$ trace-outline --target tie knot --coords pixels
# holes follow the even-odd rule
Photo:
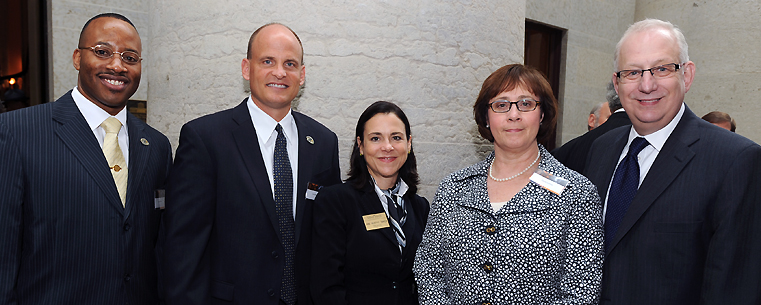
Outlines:
[[[110,117],[103,121],[103,122],[100,126],[104,129],[107,134],[118,133],[122,125],[120,121],[114,117]]]
[[[630,145],[628,153],[630,155],[636,156],[637,155],[647,146],[649,145],[649,142],[643,137],[636,137],[632,142]]]
[[[279,135],[282,134],[283,134],[283,130],[281,125],[279,124],[277,124],[275,128],[275,129]]]

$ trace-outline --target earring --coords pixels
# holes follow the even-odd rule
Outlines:
[[[363,156],[363,153],[360,153],[360,156]]]
[[[487,125],[484,127],[489,128],[489,124],[485,124]]]

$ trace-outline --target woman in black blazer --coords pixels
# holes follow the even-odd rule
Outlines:
[[[398,106],[389,102],[379,101],[368,107],[359,118],[356,130],[356,137],[350,161],[349,177],[345,183],[321,189],[315,200],[313,210],[313,224],[311,288],[315,305],[363,304],[368,305],[418,304],[418,296],[412,268],[416,250],[421,240],[429,209],[428,201],[416,194],[418,179],[415,156],[411,146],[410,125],[406,116]]]

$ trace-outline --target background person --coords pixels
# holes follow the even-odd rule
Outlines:
[[[719,111],[712,111],[703,116],[702,119],[708,122],[725,129],[730,131],[735,132],[736,128],[736,124],[735,119],[731,118],[729,114]]]
[[[588,131],[596,128],[605,122],[611,114],[610,108],[607,101],[602,103],[598,104],[590,111],[588,118]]]
[[[454,173],[442,180],[433,202],[430,217],[417,254],[414,269],[419,286],[421,304],[595,304],[598,299],[602,259],[602,230],[600,201],[596,189],[587,179],[556,161],[537,141],[555,128],[557,105],[548,82],[536,69],[516,64],[500,68],[485,80],[474,106],[474,116],[481,135],[494,143],[494,151],[483,161]],[[537,169],[571,182],[561,191],[557,183],[530,179]]]
[[[612,113],[604,123],[596,128],[580,136],[569,141],[562,146],[553,150],[552,154],[557,160],[570,169],[581,173],[585,168],[589,151],[593,143],[597,138],[611,130],[623,126],[631,125],[631,121],[622,107],[620,100],[615,90],[613,82],[610,82],[607,87],[606,99],[608,100],[608,105]],[[598,162],[595,160],[589,160],[592,162]]]
[[[418,304],[418,296],[412,269],[416,250],[421,240],[429,209],[428,201],[416,194],[418,181],[415,156],[412,150],[410,127],[407,117],[399,107],[389,102],[379,101],[368,107],[359,118],[356,129],[356,139],[351,156],[349,177],[346,183],[322,189],[315,201],[314,207],[312,263],[313,267],[311,283],[315,304],[323,305],[357,304],[368,305]]]
[[[162,187],[171,162],[171,147],[166,137],[128,112],[125,106],[138,87],[141,75],[141,42],[138,32],[130,20],[120,14],[106,13],[91,18],[84,26],[72,58],[74,67],[78,70],[77,86],[54,102],[17,110],[0,115],[0,256],[0,304],[159,304],[155,247],[157,242],[161,213],[154,204],[154,191]]]
[[[250,83],[251,95],[236,107],[196,119],[183,126],[173,168],[168,182],[166,211],[164,219],[166,228],[165,269],[168,304],[254,304],[261,305],[292,304],[312,305],[309,289],[311,246],[312,198],[307,191],[309,185],[315,188],[340,183],[337,138],[333,132],[306,115],[292,111],[291,104],[306,79],[301,42],[294,32],[282,24],[268,24],[257,29],[249,40],[247,56],[241,63],[242,76]]]

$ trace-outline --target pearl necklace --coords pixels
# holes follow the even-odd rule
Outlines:
[[[515,178],[523,174],[527,171],[539,160],[540,155],[538,152],[537,156],[533,162],[526,168],[522,171],[515,175],[505,178],[498,179],[493,176],[492,171],[494,160],[496,159],[496,155],[495,157],[490,164],[489,169],[489,177],[493,180],[498,182],[502,182],[510,180]]]

